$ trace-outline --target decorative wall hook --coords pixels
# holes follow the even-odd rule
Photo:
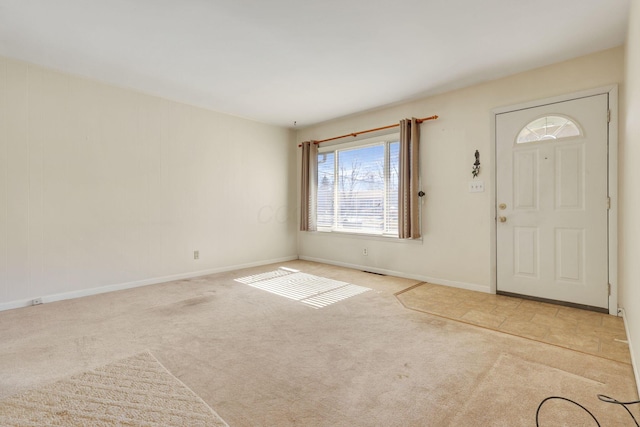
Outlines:
[[[478,150],[476,150],[475,153],[475,161],[473,165],[472,174],[473,178],[475,178],[479,175],[480,171],[480,159],[479,161],[480,154]]]

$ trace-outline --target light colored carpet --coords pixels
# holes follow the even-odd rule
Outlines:
[[[504,427],[533,425],[534,410],[544,398],[556,395],[571,399],[587,408],[605,426],[623,426],[632,425],[633,421],[622,407],[597,400],[597,394],[607,393],[607,385],[588,375],[578,375],[566,370],[527,360],[504,352],[498,356],[496,362],[487,372],[483,380],[469,390],[468,399],[453,418],[450,424],[460,426],[474,425],[481,426]],[[552,400],[544,404],[540,411],[540,426],[551,426],[592,427],[596,424],[589,414],[577,406],[565,401]],[[511,415],[504,418],[492,411],[488,411],[486,405],[487,400],[497,407],[502,407]]]
[[[368,273],[301,260],[291,261],[19,309],[0,312],[0,400],[149,349],[169,371],[182,380],[232,427],[392,427],[533,426],[537,406],[544,396],[557,395],[576,399],[591,409],[604,408],[597,416],[603,427],[633,425],[618,416],[619,408],[594,401],[596,392],[623,400],[638,399],[631,365],[407,309],[393,295],[414,285],[418,281]],[[318,310],[235,281],[240,278],[271,272],[282,267],[372,289]],[[574,411],[571,406],[551,401],[542,414],[541,427],[553,427],[552,405],[561,411]]]
[[[59,381],[0,402],[0,426],[148,426],[221,427],[227,425],[206,403],[170,373],[148,351],[129,358]]]

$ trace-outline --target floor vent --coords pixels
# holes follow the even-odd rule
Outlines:
[[[386,274],[380,273],[369,271],[363,270],[362,272],[366,273],[371,274],[382,276],[386,276]]]

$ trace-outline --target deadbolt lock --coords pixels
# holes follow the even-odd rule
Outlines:
[[[500,205],[498,206],[500,210],[505,210],[507,207],[508,206],[504,203],[500,203],[502,204],[498,204]]]

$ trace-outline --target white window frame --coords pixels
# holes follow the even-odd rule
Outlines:
[[[383,220],[386,225],[387,217],[388,191],[387,187],[389,182],[390,174],[390,143],[399,142],[400,138],[400,134],[396,132],[388,134],[354,140],[344,143],[336,143],[323,145],[318,148],[318,154],[321,154],[371,146],[379,145],[383,143],[385,147],[384,152],[385,161],[384,176],[384,182],[385,186],[384,195],[384,206],[383,210],[384,214]],[[391,233],[386,230],[380,233],[358,229],[352,230],[340,228],[336,227],[338,203],[337,204],[338,179],[337,166],[338,156],[334,154],[334,166],[335,176],[333,184],[334,188],[334,225],[331,227],[321,227],[318,223],[317,232],[366,236],[371,237],[382,237],[386,239],[398,239],[398,229]],[[318,197],[316,197],[314,211],[317,215],[317,209]],[[318,180],[320,178],[318,173]]]

